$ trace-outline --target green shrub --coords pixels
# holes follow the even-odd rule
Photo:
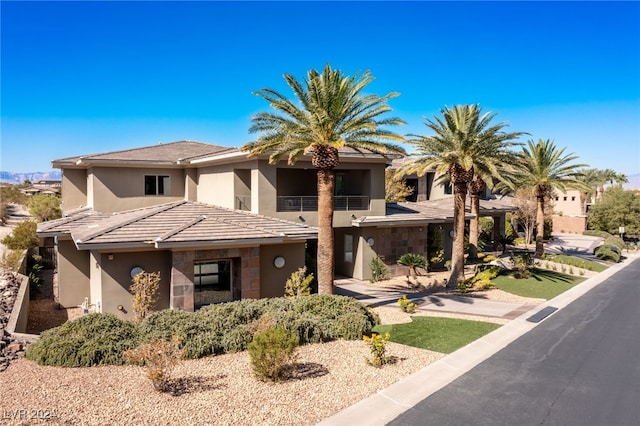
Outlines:
[[[314,278],[313,274],[307,275],[307,270],[306,266],[304,266],[293,272],[290,277],[286,282],[284,295],[291,298],[305,295],[309,295],[311,292],[310,285]]]
[[[512,253],[510,256],[515,266],[516,270],[514,274],[513,274],[515,278],[520,279],[528,278],[530,275],[530,270],[533,265],[533,259],[530,253],[526,252],[525,253],[515,254]]]
[[[5,236],[1,241],[8,248],[12,250],[24,250],[38,247],[39,243],[39,239],[37,235],[37,224],[33,221],[24,221],[16,226],[11,233]]]
[[[383,338],[380,334],[374,333],[370,336],[372,337],[363,336],[363,340],[369,347],[372,355],[372,359],[367,359],[367,362],[371,365],[378,368],[386,364],[393,363],[396,359],[393,357],[386,356],[386,345],[390,338],[390,333],[387,332]]]
[[[417,254],[411,253],[406,253],[399,258],[397,262],[400,265],[409,267],[409,273],[414,277],[418,275],[417,268],[427,270],[427,259],[423,256]]]
[[[595,249],[595,255],[599,258],[603,260],[610,261],[617,263],[620,259],[620,254],[619,250],[616,246],[608,245],[602,245]]]
[[[120,365],[124,363],[123,355],[125,351],[135,348],[139,343],[139,330],[135,323],[119,319],[115,315],[95,313],[84,316],[42,333],[40,339],[28,347],[27,358],[36,362],[41,365],[72,367],[86,367],[103,364]]]
[[[175,336],[182,338],[182,346],[185,351],[185,357],[191,359],[199,358],[222,352],[221,336],[209,332],[206,327],[202,323],[198,321],[195,314],[179,310],[166,309],[161,311],[155,312],[144,319],[140,326],[141,340],[144,342],[151,342],[157,340],[169,341]]]
[[[298,345],[298,340],[297,336],[289,331],[282,328],[271,328],[255,336],[252,342],[248,344],[247,349],[249,353],[253,370],[256,377],[263,381],[279,381],[287,378],[291,365],[295,359],[295,351]]]
[[[397,301],[400,306],[402,312],[409,313],[415,313],[417,306],[416,304],[410,301],[409,300],[406,295],[404,295]]]
[[[22,263],[23,258],[25,253],[24,250],[9,250],[4,252],[0,261],[0,267],[8,270],[14,273],[18,271]]]
[[[617,247],[621,250],[625,248],[626,246],[625,242],[619,237],[617,236],[612,236],[607,238],[606,238],[603,244],[616,246]]]
[[[132,302],[132,309],[133,309],[136,322],[141,322],[153,309],[158,299],[158,292],[161,280],[159,271],[152,273],[140,272],[133,278],[133,282],[129,289],[133,293]]]
[[[315,318],[322,333],[322,341],[337,339],[358,340],[365,334],[370,334],[373,327],[379,323],[379,318],[374,313],[359,302],[349,297],[334,295],[324,295],[316,294],[296,299],[293,303],[295,311],[300,314],[306,314],[308,318]]]
[[[377,255],[370,261],[370,268],[372,277],[369,281],[374,283],[380,281],[385,280],[388,276],[388,269],[381,256]]]
[[[600,237],[605,239],[610,237],[613,235],[605,231],[595,230],[584,230],[583,235],[587,236],[591,236]]]

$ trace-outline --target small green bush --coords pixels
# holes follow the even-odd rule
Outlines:
[[[610,237],[613,235],[605,231],[593,230],[584,230],[583,235],[587,236],[591,236],[600,237],[605,239]]]
[[[292,364],[295,359],[295,351],[298,345],[298,337],[293,333],[282,328],[273,328],[256,335],[252,341],[247,347],[251,360],[252,367],[255,375],[258,379],[266,382],[271,381],[277,382],[287,378]]]
[[[621,250],[625,248],[626,246],[625,242],[619,237],[615,236],[611,236],[611,237],[606,238],[603,244],[615,246],[619,248]]]
[[[185,351],[184,356],[189,359],[199,358],[222,352],[221,336],[211,333],[202,323],[198,321],[195,314],[179,310],[166,309],[161,311],[155,312],[144,319],[140,326],[141,340],[146,343],[158,340],[170,341],[173,336],[179,336],[182,340],[182,346]]]
[[[610,261],[617,263],[620,259],[620,254],[619,250],[616,246],[608,245],[602,245],[595,249],[595,255],[599,258],[603,260]]]
[[[139,331],[137,326],[132,322],[119,319],[113,314],[94,313],[84,316],[42,333],[40,339],[28,347],[26,357],[42,365],[70,367],[88,367],[96,365],[120,365],[124,363],[123,355],[125,351],[137,347],[139,343]]]
[[[417,309],[417,305],[409,300],[406,295],[403,295],[397,302],[400,306],[402,312],[409,313],[415,313],[416,309]]]
[[[371,259],[370,268],[372,277],[369,281],[373,283],[384,280],[388,277],[388,269],[381,256],[378,255]]]
[[[422,269],[426,271],[428,263],[427,259],[423,256],[417,254],[411,253],[406,253],[399,258],[397,262],[400,265],[408,267],[410,274],[414,277],[418,275],[417,269]]]
[[[314,276],[312,273],[307,276],[307,270],[306,266],[304,266],[293,272],[290,277],[286,282],[284,296],[290,298],[302,296],[311,294],[310,284],[314,281]]]
[[[386,351],[386,345],[390,338],[390,333],[386,332],[384,337],[376,333],[372,333],[371,337],[367,336],[363,336],[363,341],[368,345],[372,355],[372,359],[367,359],[367,363],[375,367],[379,368],[386,364],[394,363],[397,358],[393,357],[387,356]]]

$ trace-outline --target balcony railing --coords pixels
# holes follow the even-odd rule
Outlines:
[[[277,196],[277,211],[284,212],[318,211],[318,196]],[[334,196],[334,211],[369,210],[369,196]]]
[[[251,211],[251,196],[236,196],[235,199],[235,209],[240,210]]]

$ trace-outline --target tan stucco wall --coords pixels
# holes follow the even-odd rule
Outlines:
[[[134,315],[132,308],[132,295],[129,290],[132,283],[130,272],[133,267],[138,266],[150,273],[155,272],[160,272],[160,289],[155,310],[165,309],[169,308],[169,285],[171,274],[171,251],[153,251],[130,253],[126,252],[106,253],[99,253],[98,257],[101,267],[95,270],[99,274],[101,283],[101,296],[102,312],[112,313],[121,318],[133,319]],[[117,310],[117,305],[123,305],[125,312]]]
[[[264,245],[260,247],[260,297],[282,297],[284,294],[284,288],[287,280],[294,271],[304,266],[305,262],[305,243],[296,243],[276,245]],[[274,266],[274,259],[278,256],[282,256],[285,260],[285,265],[280,270]]]
[[[214,167],[208,167],[199,169],[198,174],[198,182],[197,197],[199,202],[211,204],[231,209],[234,209],[234,179],[233,164],[227,165],[218,165]]]
[[[580,216],[583,214],[579,191],[573,190],[569,190],[565,193],[558,191],[554,194],[553,208],[553,212],[558,215],[569,216]]]
[[[89,252],[85,251],[78,251],[71,240],[58,239],[58,251],[57,255],[58,263],[58,281],[59,287],[58,294],[60,303],[64,308],[79,306],[83,301],[85,297],[90,297],[90,259]]]
[[[197,201],[197,190],[198,192],[197,180],[198,178],[196,169],[185,169],[185,200],[190,201]]]
[[[145,168],[117,168],[93,167],[90,171],[90,180],[93,208],[99,212],[109,213],[144,207],[185,199],[185,173],[183,169]],[[144,175],[170,175],[170,195],[144,195]]]
[[[63,212],[87,206],[87,172],[83,169],[63,169],[61,193],[62,197],[62,206]]]

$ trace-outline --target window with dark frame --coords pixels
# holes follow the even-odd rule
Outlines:
[[[144,175],[144,195],[170,195],[170,177],[167,175]]]

